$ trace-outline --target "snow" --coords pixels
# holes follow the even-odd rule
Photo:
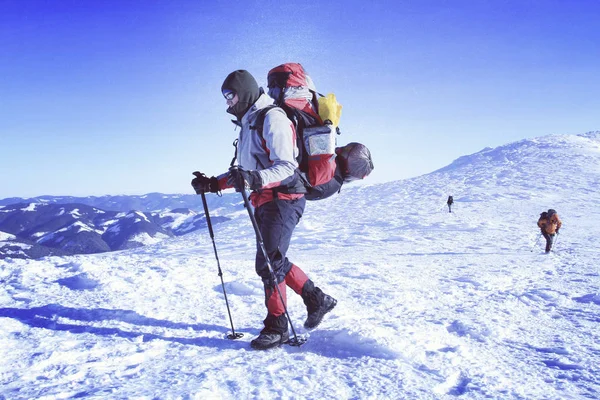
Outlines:
[[[16,238],[14,235],[1,231],[0,232],[0,241],[11,240],[12,240]]]
[[[338,299],[338,305],[313,332],[302,327],[306,314],[301,298],[288,289],[288,307],[296,333],[309,338],[301,348],[287,346],[263,352],[250,350],[249,342],[259,333],[265,314],[262,284],[254,272],[255,232],[238,202],[219,211],[233,220],[212,226],[235,331],[245,335],[235,342],[224,338],[231,330],[211,239],[206,229],[127,251],[34,260],[4,259],[0,265],[0,398],[89,398],[364,399],[551,399],[600,398],[600,277],[598,169],[600,137],[590,136],[551,136],[517,142],[464,157],[438,171],[408,180],[346,188],[332,199],[309,203],[287,254],[325,291]],[[556,209],[564,222],[554,253],[544,254],[536,223],[540,212],[551,207]],[[448,195],[454,195],[453,213],[448,213],[445,203]]]
[[[119,224],[115,223],[116,224],[110,225],[108,227],[107,232],[111,233],[116,235],[119,234],[120,230],[121,230],[121,226]]]
[[[31,249],[31,245],[15,241],[16,236],[6,232],[0,231],[0,249],[4,255],[9,256],[23,256],[24,254],[23,250]],[[2,274],[0,274],[0,283],[3,282],[2,278]]]
[[[135,235],[128,240],[130,242],[137,242],[146,245],[154,244],[169,238],[169,236],[159,232],[156,233],[154,237],[149,235],[147,232],[142,232]]]
[[[62,235],[57,235],[57,232],[53,232],[43,236],[37,240],[37,243],[42,244],[45,242],[54,240],[56,243],[60,243],[64,240],[64,236]],[[57,239],[54,238],[58,237],[57,238]]]
[[[37,203],[30,203],[25,207],[21,208],[22,211],[35,211],[35,209],[41,204]]]
[[[191,221],[187,221],[188,225],[174,225],[173,228],[177,227],[178,228],[178,234],[181,234],[186,233],[195,229],[195,224],[194,226],[193,221],[189,220]],[[163,224],[163,227],[167,226],[169,224]]]
[[[29,249],[32,247],[31,245],[19,242],[9,241],[11,242],[5,242],[2,244],[7,245],[8,245],[12,247],[17,247],[21,249]]]
[[[75,230],[76,232],[85,231],[94,232],[95,230],[91,228],[87,225],[81,221],[77,221],[67,226],[56,231],[54,232],[56,233],[61,232],[65,232],[71,230]]]
[[[110,227],[114,224],[120,221],[117,219],[110,219],[112,220],[107,220],[103,222],[100,224],[98,225],[105,229],[108,227]]]
[[[189,223],[193,221],[193,217],[196,213],[192,212],[184,214],[180,213],[166,212],[159,213],[161,218],[165,218],[170,217],[173,221],[163,224],[163,227],[169,227],[174,230],[179,228],[186,223],[190,224],[189,229],[194,229],[194,225]]]
[[[75,221],[75,222],[55,231],[48,234],[39,233],[34,236],[42,237],[36,241],[41,244],[45,242],[52,240],[57,236],[60,238],[55,241],[60,242],[65,239],[60,233],[66,232],[71,230],[75,230],[75,232],[79,232],[83,231],[94,232],[101,234],[103,232],[100,230],[95,230],[90,227],[84,223],[80,221]]]
[[[138,211],[133,211],[135,212],[131,212],[126,215],[126,218],[135,218],[134,223],[138,223],[143,221],[148,222],[150,222],[146,216],[146,215]]]

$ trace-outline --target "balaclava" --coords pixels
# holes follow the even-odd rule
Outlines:
[[[236,116],[238,120],[241,120],[250,107],[257,101],[260,96],[259,86],[253,76],[247,70],[237,70],[228,75],[224,82],[223,82],[221,90],[227,89],[237,93],[239,101],[234,106],[227,109],[227,112]]]

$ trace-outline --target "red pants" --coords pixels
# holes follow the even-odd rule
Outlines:
[[[292,264],[292,267],[285,277],[284,281],[278,284],[279,290],[281,293],[284,302],[287,303],[286,296],[286,285],[293,289],[297,294],[301,295],[304,285],[308,280],[308,278],[304,272],[298,267]],[[284,305],[277,291],[274,287],[265,287],[266,306],[267,306],[268,313],[276,317],[277,317],[285,313]]]

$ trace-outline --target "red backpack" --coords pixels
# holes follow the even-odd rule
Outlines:
[[[275,100],[276,106],[281,107],[295,126],[299,155],[297,159],[299,166],[300,176],[303,181],[306,192],[305,197],[309,200],[317,200],[326,198],[341,190],[342,183],[358,179],[362,179],[371,173],[373,167],[370,152],[364,145],[357,143],[352,143],[340,148],[336,148],[336,137],[340,134],[339,127],[333,126],[330,120],[323,121],[319,115],[319,109],[318,96],[322,96],[316,90],[312,81],[300,64],[296,63],[286,63],[271,69],[268,74],[269,95]],[[266,113],[275,106],[271,106],[262,110],[257,119],[256,129],[262,137],[262,129]]]

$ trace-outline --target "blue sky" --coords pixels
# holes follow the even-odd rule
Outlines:
[[[575,134],[600,129],[600,30],[600,2],[593,0],[569,1],[460,1],[311,1],[291,2],[270,0],[228,1],[70,1],[0,0],[0,198],[17,196],[191,193],[191,171],[199,170],[211,175],[225,172],[233,155],[232,141],[237,137],[219,89],[226,75],[236,69],[248,69],[264,87],[268,69],[285,62],[302,62],[322,93],[334,92],[343,106],[339,144],[359,140],[371,149],[376,169],[366,182],[385,182],[424,174],[445,166],[457,157],[520,139],[551,134]]]

